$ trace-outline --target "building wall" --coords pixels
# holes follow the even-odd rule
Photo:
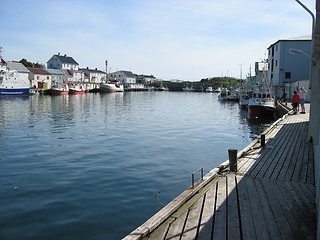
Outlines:
[[[268,77],[271,81],[271,86],[284,86],[284,82],[296,81],[298,80],[309,79],[310,73],[310,66],[311,60],[307,56],[300,54],[292,54],[288,51],[292,48],[296,49],[301,50],[311,56],[311,40],[281,40],[270,46],[268,50],[268,61],[269,65],[268,72]]]

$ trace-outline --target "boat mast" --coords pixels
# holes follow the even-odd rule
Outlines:
[[[108,60],[105,60],[106,70],[106,83],[108,80]]]

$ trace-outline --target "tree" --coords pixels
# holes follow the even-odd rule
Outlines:
[[[26,67],[42,68],[46,67],[42,64],[36,63],[34,63],[30,62],[23,58],[23,59],[20,60],[20,64],[21,63]]]

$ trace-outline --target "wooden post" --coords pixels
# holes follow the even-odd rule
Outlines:
[[[228,149],[229,161],[230,171],[233,172],[237,172],[237,151],[239,150],[235,149]]]
[[[261,136],[261,147],[265,147],[265,136],[263,133]]]

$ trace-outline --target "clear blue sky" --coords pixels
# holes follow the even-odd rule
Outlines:
[[[5,60],[20,60],[24,58],[33,62],[46,63],[53,54],[61,53],[73,57],[81,67],[97,68],[105,71],[105,60],[108,60],[111,71],[122,70],[129,70],[138,74],[151,74],[162,79],[199,80],[202,78],[225,75],[239,77],[242,69],[243,78],[248,73],[251,64],[252,70],[255,62],[263,59],[266,55],[268,47],[277,40],[311,34],[311,16],[293,0],[109,0],[56,0],[52,1],[28,0],[0,0],[1,11],[0,18],[0,44],[3,48],[2,54]],[[314,12],[315,0],[300,0]]]

